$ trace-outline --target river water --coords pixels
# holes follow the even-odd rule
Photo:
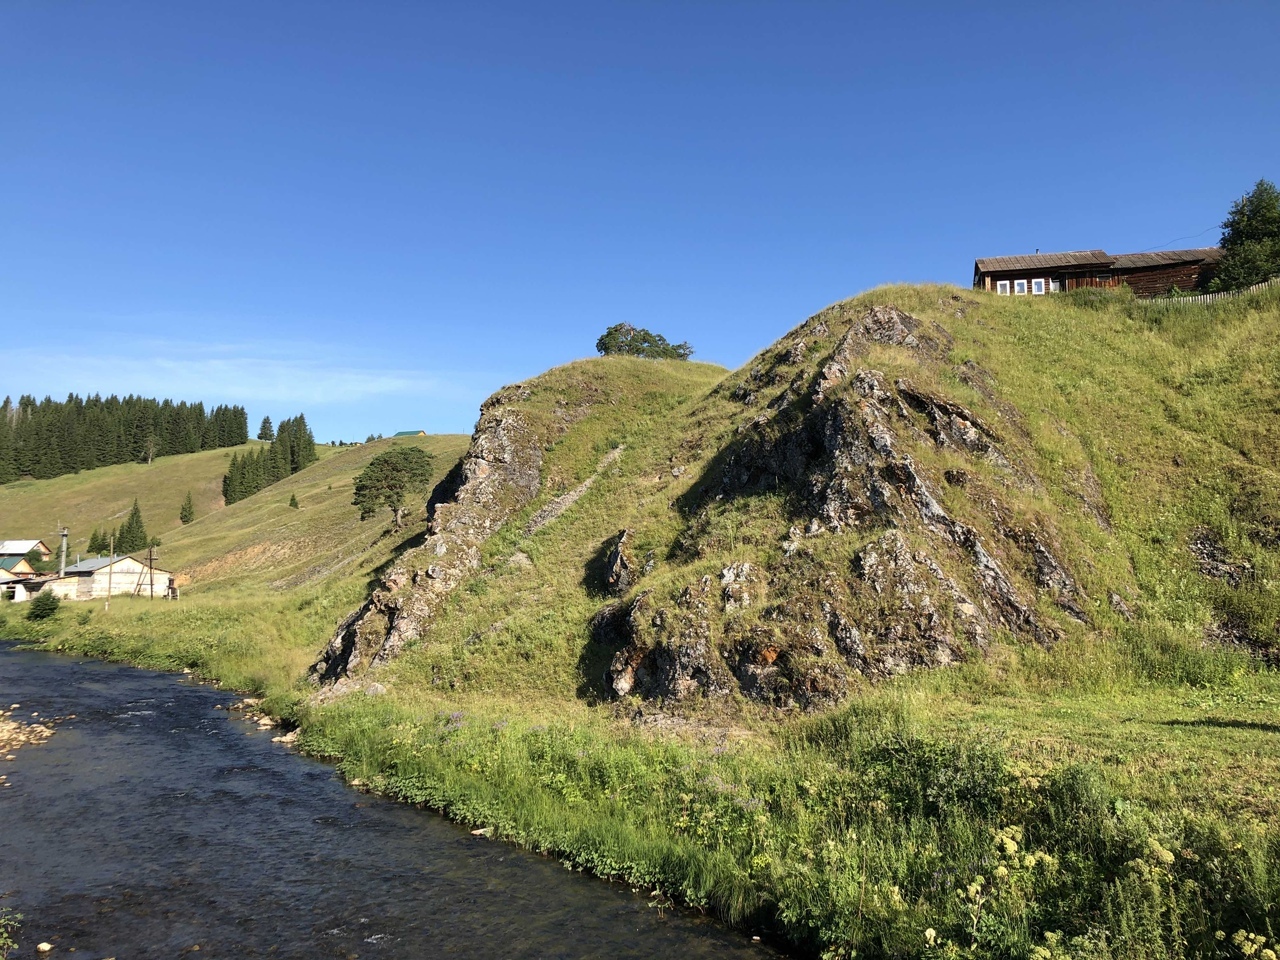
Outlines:
[[[641,895],[564,869],[558,862],[484,840],[429,813],[352,792],[329,766],[294,755],[252,724],[216,709],[229,695],[170,675],[0,645],[0,707],[22,704],[14,719],[66,717],[48,742],[24,747],[0,767],[12,786],[0,788],[0,893],[0,905],[24,914],[16,957],[36,957],[36,943],[53,943],[52,957],[101,958],[251,957],[304,958],[552,957],[557,958],[764,958],[778,955],[695,914],[652,908]]]

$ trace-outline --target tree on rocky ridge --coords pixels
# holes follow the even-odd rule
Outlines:
[[[1220,243],[1223,253],[1210,289],[1221,290],[1241,289],[1280,275],[1280,190],[1270,181],[1259,179],[1251,192],[1234,203],[1222,225],[1223,233]]]
[[[666,359],[687,360],[693,355],[693,348],[686,342],[671,344],[662,335],[625,323],[620,323],[609,327],[596,343],[596,350],[602,355],[627,355],[655,359]]]
[[[371,518],[383,507],[392,510],[395,529],[402,529],[406,498],[417,495],[425,496],[429,493],[433,460],[432,455],[416,447],[394,447],[375,457],[355,479],[353,505],[359,508],[361,521]]]

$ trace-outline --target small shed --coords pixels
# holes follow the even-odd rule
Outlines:
[[[41,540],[36,539],[32,540],[6,540],[0,541],[0,556],[25,556],[33,550],[38,550],[41,561],[49,561],[52,555],[52,550]]]
[[[29,578],[16,576],[0,568],[0,599],[13,602],[22,602],[26,600],[43,586],[43,582]]]
[[[401,431],[393,434],[393,438],[408,437],[424,437],[428,434],[423,430],[411,430],[407,431]]]
[[[51,581],[48,588],[64,600],[86,600],[104,598],[110,595],[128,594],[149,597],[168,597],[174,584],[174,576],[167,571],[148,566],[130,556],[116,556],[85,560],[67,567],[64,575]]]

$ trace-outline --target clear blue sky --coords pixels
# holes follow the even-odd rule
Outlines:
[[[734,367],[820,307],[884,281],[970,281],[975,256],[1099,247],[1115,252],[1215,243],[1226,207],[1258,178],[1280,179],[1280,3],[876,4],[721,2],[570,3],[72,2],[5,0],[0,18],[0,394],[117,391],[247,404],[252,420],[305,410],[321,441],[405,429],[469,432],[480,401],[499,386],[592,351],[605,326],[625,320],[692,343],[699,358]]]

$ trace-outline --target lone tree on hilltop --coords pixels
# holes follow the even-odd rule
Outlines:
[[[596,343],[596,350],[602,355],[627,355],[655,359],[688,360],[694,352],[691,346],[686,342],[671,345],[662,335],[625,323],[620,323],[609,327]]]
[[[406,498],[413,496],[424,496],[429,493],[433,461],[432,455],[416,447],[394,447],[376,456],[355,479],[353,505],[359,508],[361,521],[367,520],[384,507],[392,511],[396,530],[402,529]]]
[[[180,513],[179,518],[182,524],[189,524],[195,519],[192,493],[188,491],[180,509]]]
[[[1224,251],[1210,289],[1225,290],[1241,289],[1280,275],[1280,190],[1270,181],[1259,179],[1250,193],[1235,201],[1222,225],[1223,233],[1220,243]]]
[[[260,428],[257,435],[258,440],[269,442],[275,440],[275,431],[271,420],[269,416],[264,416],[261,422]]]

